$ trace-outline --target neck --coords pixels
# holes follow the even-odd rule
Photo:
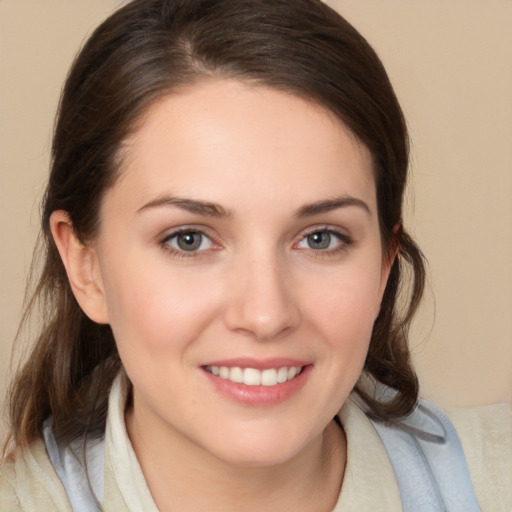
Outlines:
[[[277,465],[260,467],[245,467],[220,460],[183,438],[174,440],[169,434],[162,437],[141,435],[141,428],[132,410],[127,413],[126,419],[128,432],[149,488],[156,505],[161,512],[173,510],[201,511],[213,509],[227,511],[248,512],[265,510],[269,512],[286,510],[328,512],[334,508],[339,495],[346,458],[346,440],[341,428],[334,422],[329,423],[319,438],[315,439],[293,458]]]

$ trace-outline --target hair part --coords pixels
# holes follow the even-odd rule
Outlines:
[[[404,117],[382,64],[366,40],[336,12],[318,0],[135,0],[118,10],[97,28],[74,61],[62,93],[53,138],[51,172],[42,207],[42,241],[45,263],[32,299],[27,304],[25,320],[38,302],[43,311],[43,326],[27,359],[11,386],[9,408],[12,440],[22,447],[41,435],[43,421],[52,414],[55,437],[68,441],[86,433],[96,436],[103,433],[111,384],[122,367],[110,326],[93,323],[80,308],[73,295],[48,225],[52,211],[66,210],[79,240],[84,244],[94,239],[100,225],[99,211],[105,191],[114,185],[122,165],[123,145],[149,107],[161,97],[210,78],[232,78],[269,86],[316,102],[335,114],[370,151],[374,164],[380,230],[386,255],[394,246],[399,248],[374,328],[364,371],[380,382],[397,390],[396,398],[390,403],[379,403],[363,390],[357,388],[374,413],[385,418],[398,418],[410,412],[417,402],[418,382],[411,364],[407,340],[408,328],[423,292],[425,273],[421,252],[401,226],[402,202],[408,167],[408,137]],[[402,316],[397,310],[397,298],[403,287],[404,267],[412,268],[413,284]]]

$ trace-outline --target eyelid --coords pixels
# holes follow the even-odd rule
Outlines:
[[[319,225],[315,225],[302,230],[298,237],[301,240],[307,236],[319,232],[326,232],[334,234],[342,238],[351,238],[350,234],[349,234],[348,230],[344,229],[340,227],[327,224],[321,224]]]
[[[352,236],[345,230],[338,227],[327,225],[317,225],[303,230],[299,236],[299,239],[294,243],[294,247],[296,247],[300,250],[308,251],[318,255],[326,256],[330,254],[334,254],[347,249],[354,243]],[[325,232],[335,236],[339,240],[339,244],[335,248],[325,249],[301,248],[296,246],[309,236],[320,232]]]
[[[196,231],[185,231],[180,233],[176,233],[168,237],[165,242],[172,246],[175,249],[179,251],[190,252],[201,252],[211,248],[213,241],[208,236],[203,233]],[[193,235],[194,237],[198,237],[199,246],[197,248],[188,250],[183,248],[179,248],[180,242],[180,235]],[[178,247],[176,247],[172,242],[176,240]],[[204,245],[208,245],[208,247],[204,247]]]
[[[197,258],[203,256],[210,251],[219,249],[221,246],[216,239],[217,238],[208,232],[212,230],[208,230],[205,226],[191,225],[186,225],[178,227],[169,230],[157,238],[158,245],[164,250],[172,255],[185,258],[189,257],[193,257]],[[210,240],[211,246],[207,248],[193,251],[188,251],[177,248],[170,244],[168,241],[184,233],[196,233]]]

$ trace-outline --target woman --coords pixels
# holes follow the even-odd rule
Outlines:
[[[362,37],[336,13],[316,0],[135,0],[116,12],[97,29],[78,56],[65,85],[54,136],[52,169],[44,202],[42,223],[47,259],[32,306],[40,299],[48,316],[33,350],[13,384],[10,403],[12,447],[0,470],[1,510],[313,510],[480,510],[483,503],[505,510],[511,503],[506,484],[507,461],[498,456],[481,462],[499,469],[491,480],[470,475],[460,441],[448,418],[433,405],[418,401],[418,386],[407,348],[407,328],[422,295],[424,273],[421,253],[403,227],[401,207],[408,166],[407,132],[401,111],[380,60]],[[409,294],[401,276],[408,265],[413,277]],[[406,311],[398,311],[398,296],[405,293]],[[489,451],[497,445],[490,440],[482,444]]]

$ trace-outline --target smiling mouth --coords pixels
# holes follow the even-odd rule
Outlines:
[[[207,372],[222,379],[249,386],[265,386],[269,387],[284,383],[291,380],[301,373],[304,367],[300,366],[296,366],[275,368],[271,368],[263,370],[259,370],[255,368],[247,367],[246,368],[208,365],[204,367]]]

